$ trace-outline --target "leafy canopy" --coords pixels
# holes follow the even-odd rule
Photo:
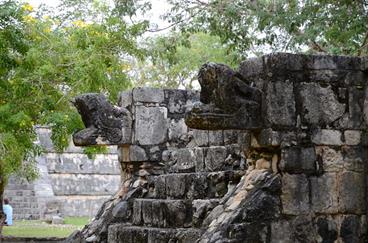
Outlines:
[[[200,32],[188,36],[176,33],[172,33],[166,36],[160,36],[146,40],[144,46],[147,51],[147,58],[143,61],[133,62],[131,74],[133,76],[134,84],[139,86],[150,85],[155,87],[178,88],[198,88],[198,84],[195,85],[198,70],[202,64],[210,61],[212,62],[227,63],[228,65],[235,66],[236,55],[232,52],[228,52],[226,46],[221,43],[219,37],[213,36]]]
[[[234,50],[242,55],[257,54],[273,51],[285,51],[298,52],[303,51],[326,52],[335,54],[358,55],[368,55],[368,1],[364,0],[262,0],[256,1],[252,0],[167,0],[173,7],[164,17],[183,32],[194,32],[203,31],[220,37],[223,43],[227,44]]]
[[[100,92],[110,95],[111,99],[115,100],[119,91],[131,87],[131,82],[127,74],[127,64],[131,57],[142,58],[143,52],[137,45],[137,39],[147,27],[147,22],[138,22],[134,24],[130,24],[122,20],[121,15],[114,8],[102,1],[64,1],[58,14],[41,10],[35,11],[31,5],[12,0],[0,1],[0,182],[5,182],[9,175],[16,172],[21,172],[29,178],[35,178],[36,172],[32,159],[42,151],[33,143],[35,138],[34,124],[49,124],[52,129],[52,139],[57,148],[61,150],[68,145],[68,137],[73,131],[82,128],[82,123],[78,114],[71,105],[70,101],[75,95],[86,92]],[[79,6],[78,13],[70,8],[72,2]]]

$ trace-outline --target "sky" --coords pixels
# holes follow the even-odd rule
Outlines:
[[[160,15],[164,14],[170,7],[166,0],[150,0],[152,4],[152,9],[147,13],[145,17],[147,18],[148,17],[152,23],[158,24],[158,28],[163,28],[170,25],[161,19],[160,20]],[[52,7],[57,7],[57,5],[61,2],[58,0],[25,0],[25,2],[29,2],[32,6],[37,8],[40,4],[44,4],[49,6]]]

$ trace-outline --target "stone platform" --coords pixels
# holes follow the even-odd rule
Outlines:
[[[367,210],[368,180],[367,174],[368,66],[367,58],[336,56],[315,56],[280,53],[243,61],[238,70],[212,76],[214,87],[205,99],[198,93],[190,91],[138,88],[121,93],[119,107],[130,111],[131,126],[121,126],[124,134],[131,134],[130,141],[117,144],[124,182],[118,193],[101,207],[93,222],[68,238],[67,242],[249,242],[368,242]],[[231,86],[234,78],[244,92],[237,93],[237,102],[232,106],[225,102],[231,102]],[[110,140],[98,139],[99,144],[111,144]],[[196,122],[195,129],[188,128],[185,118],[190,126]],[[261,97],[254,97],[248,92],[254,92]],[[232,122],[221,122],[230,117]],[[251,121],[249,128],[245,121]],[[223,67],[217,70],[227,70]]]

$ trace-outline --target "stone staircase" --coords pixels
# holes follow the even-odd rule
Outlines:
[[[6,190],[5,197],[9,199],[10,203],[13,208],[13,219],[17,220],[20,219],[39,219],[40,215],[40,206],[35,191],[34,184],[28,182],[24,180],[13,177],[12,176],[9,180]]]
[[[127,124],[123,129],[125,134],[132,134],[131,139],[118,147],[123,180],[122,186],[119,192],[102,206],[93,221],[83,229],[68,238],[67,242],[146,242],[194,242],[206,230],[202,226],[203,221],[208,215],[221,201],[226,194],[238,184],[246,170],[246,165],[241,146],[249,137],[247,133],[239,130],[217,131],[196,130],[190,129],[185,125],[184,118],[186,108],[190,106],[199,99],[198,92],[179,90],[162,90],[147,88],[136,88],[131,91],[121,92],[119,106],[130,111],[132,123],[130,129]]]
[[[134,198],[128,201],[128,210],[122,210],[120,213],[125,215],[114,215],[118,218],[124,218],[127,213],[131,216],[123,222],[117,222],[108,227],[108,242],[195,242],[203,232],[202,223],[205,218],[220,202],[224,195],[232,188],[237,185],[245,171],[235,170],[229,170],[227,171],[211,171],[176,173],[170,173],[154,176],[148,176],[145,188],[147,192],[144,198]]]

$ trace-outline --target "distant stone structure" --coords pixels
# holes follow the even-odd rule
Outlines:
[[[5,190],[5,196],[9,198],[14,210],[14,215],[15,219],[44,219],[56,214],[61,214],[65,216],[86,216],[93,217],[96,213],[99,207],[119,189],[121,180],[120,167],[116,148],[111,148],[107,154],[98,154],[94,159],[89,159],[82,149],[71,144],[63,153],[59,153],[54,149],[51,139],[51,130],[47,127],[38,126],[36,130],[38,137],[37,143],[46,151],[42,155],[37,158],[37,164],[40,174],[40,178],[33,182],[11,178]]]
[[[259,242],[368,242],[367,214],[368,180],[367,174],[368,74],[368,59],[355,57],[299,55],[279,53],[243,61],[237,73],[222,65],[208,64],[201,71],[205,76],[204,84],[210,84],[210,88],[202,86],[201,94],[189,91],[140,88],[121,93],[119,107],[129,110],[132,120],[131,127],[125,124],[123,129],[130,130],[130,139],[118,145],[119,159],[122,165],[123,183],[119,191],[101,207],[93,222],[68,238],[67,242]],[[240,86],[249,91],[236,93],[241,102],[229,106],[228,90],[237,90]],[[107,140],[99,139],[97,144],[112,144]],[[190,126],[200,130],[188,128],[184,121]]]

